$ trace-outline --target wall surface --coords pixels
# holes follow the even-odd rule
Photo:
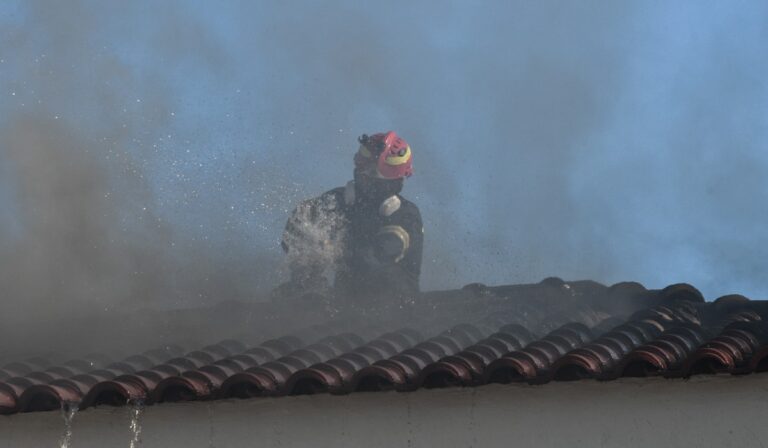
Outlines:
[[[768,413],[768,375],[700,377],[689,380],[627,379],[604,383],[589,381],[569,383],[551,383],[544,386],[499,385],[462,389],[422,390],[411,393],[361,393],[341,397],[325,395],[162,405],[149,407],[140,412],[136,433],[131,427],[135,408],[88,408],[74,415],[68,441],[62,412],[20,414],[0,418],[0,447],[65,447],[69,448],[110,447],[208,448],[249,447],[487,447],[501,446],[538,447],[637,447],[664,446],[687,447],[751,447],[768,446],[768,427],[764,418]]]

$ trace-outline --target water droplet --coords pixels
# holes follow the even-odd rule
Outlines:
[[[136,448],[141,442],[140,437],[142,429],[141,422],[141,417],[143,413],[144,409],[144,403],[140,400],[136,400],[138,401],[133,402],[130,409],[130,413],[131,419],[129,427],[132,437],[130,444],[130,448]]]
[[[78,409],[77,405],[73,403],[62,402],[61,409],[61,414],[64,420],[65,425],[64,429],[64,433],[60,439],[60,448],[69,448],[72,435],[72,422],[76,413],[77,413]]]

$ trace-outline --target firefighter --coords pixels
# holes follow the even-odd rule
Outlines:
[[[328,292],[326,275],[333,271],[335,295],[357,300],[370,297],[406,300],[418,293],[423,245],[423,227],[418,207],[400,195],[405,178],[413,175],[411,147],[393,131],[358,137],[360,145],[354,157],[354,179],[345,186],[331,190],[315,198],[304,201],[295,208],[286,225],[281,244],[287,255],[291,280],[277,289],[284,295],[294,295],[309,292]]]

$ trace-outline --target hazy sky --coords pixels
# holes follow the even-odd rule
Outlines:
[[[273,286],[281,255],[278,243],[284,221],[296,201],[345,183],[350,178],[357,135],[392,129],[408,140],[414,151],[415,171],[403,194],[420,205],[426,228],[423,289],[447,289],[475,281],[496,284],[538,281],[547,276],[612,282],[634,279],[653,289],[684,280],[700,288],[709,299],[732,292],[768,299],[768,143],[768,4],[760,1],[621,2],[511,1],[162,2],[10,1],[0,4],[0,265],[6,292],[39,300],[52,295],[107,303],[166,295],[174,303],[243,295]]]

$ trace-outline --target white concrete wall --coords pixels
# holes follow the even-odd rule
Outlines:
[[[768,374],[742,377],[698,377],[691,380],[628,379],[604,383],[589,381],[551,384],[535,387],[524,385],[495,385],[469,389],[426,390],[412,393],[364,393],[338,397],[329,395],[160,405],[146,408],[141,417],[141,443],[133,446],[166,448],[293,447],[375,448],[380,447],[590,447],[768,447]],[[130,447],[132,436],[130,429],[130,408],[98,408],[75,414],[68,448]],[[60,447],[64,426],[61,412],[47,412],[0,417],[0,447]]]

